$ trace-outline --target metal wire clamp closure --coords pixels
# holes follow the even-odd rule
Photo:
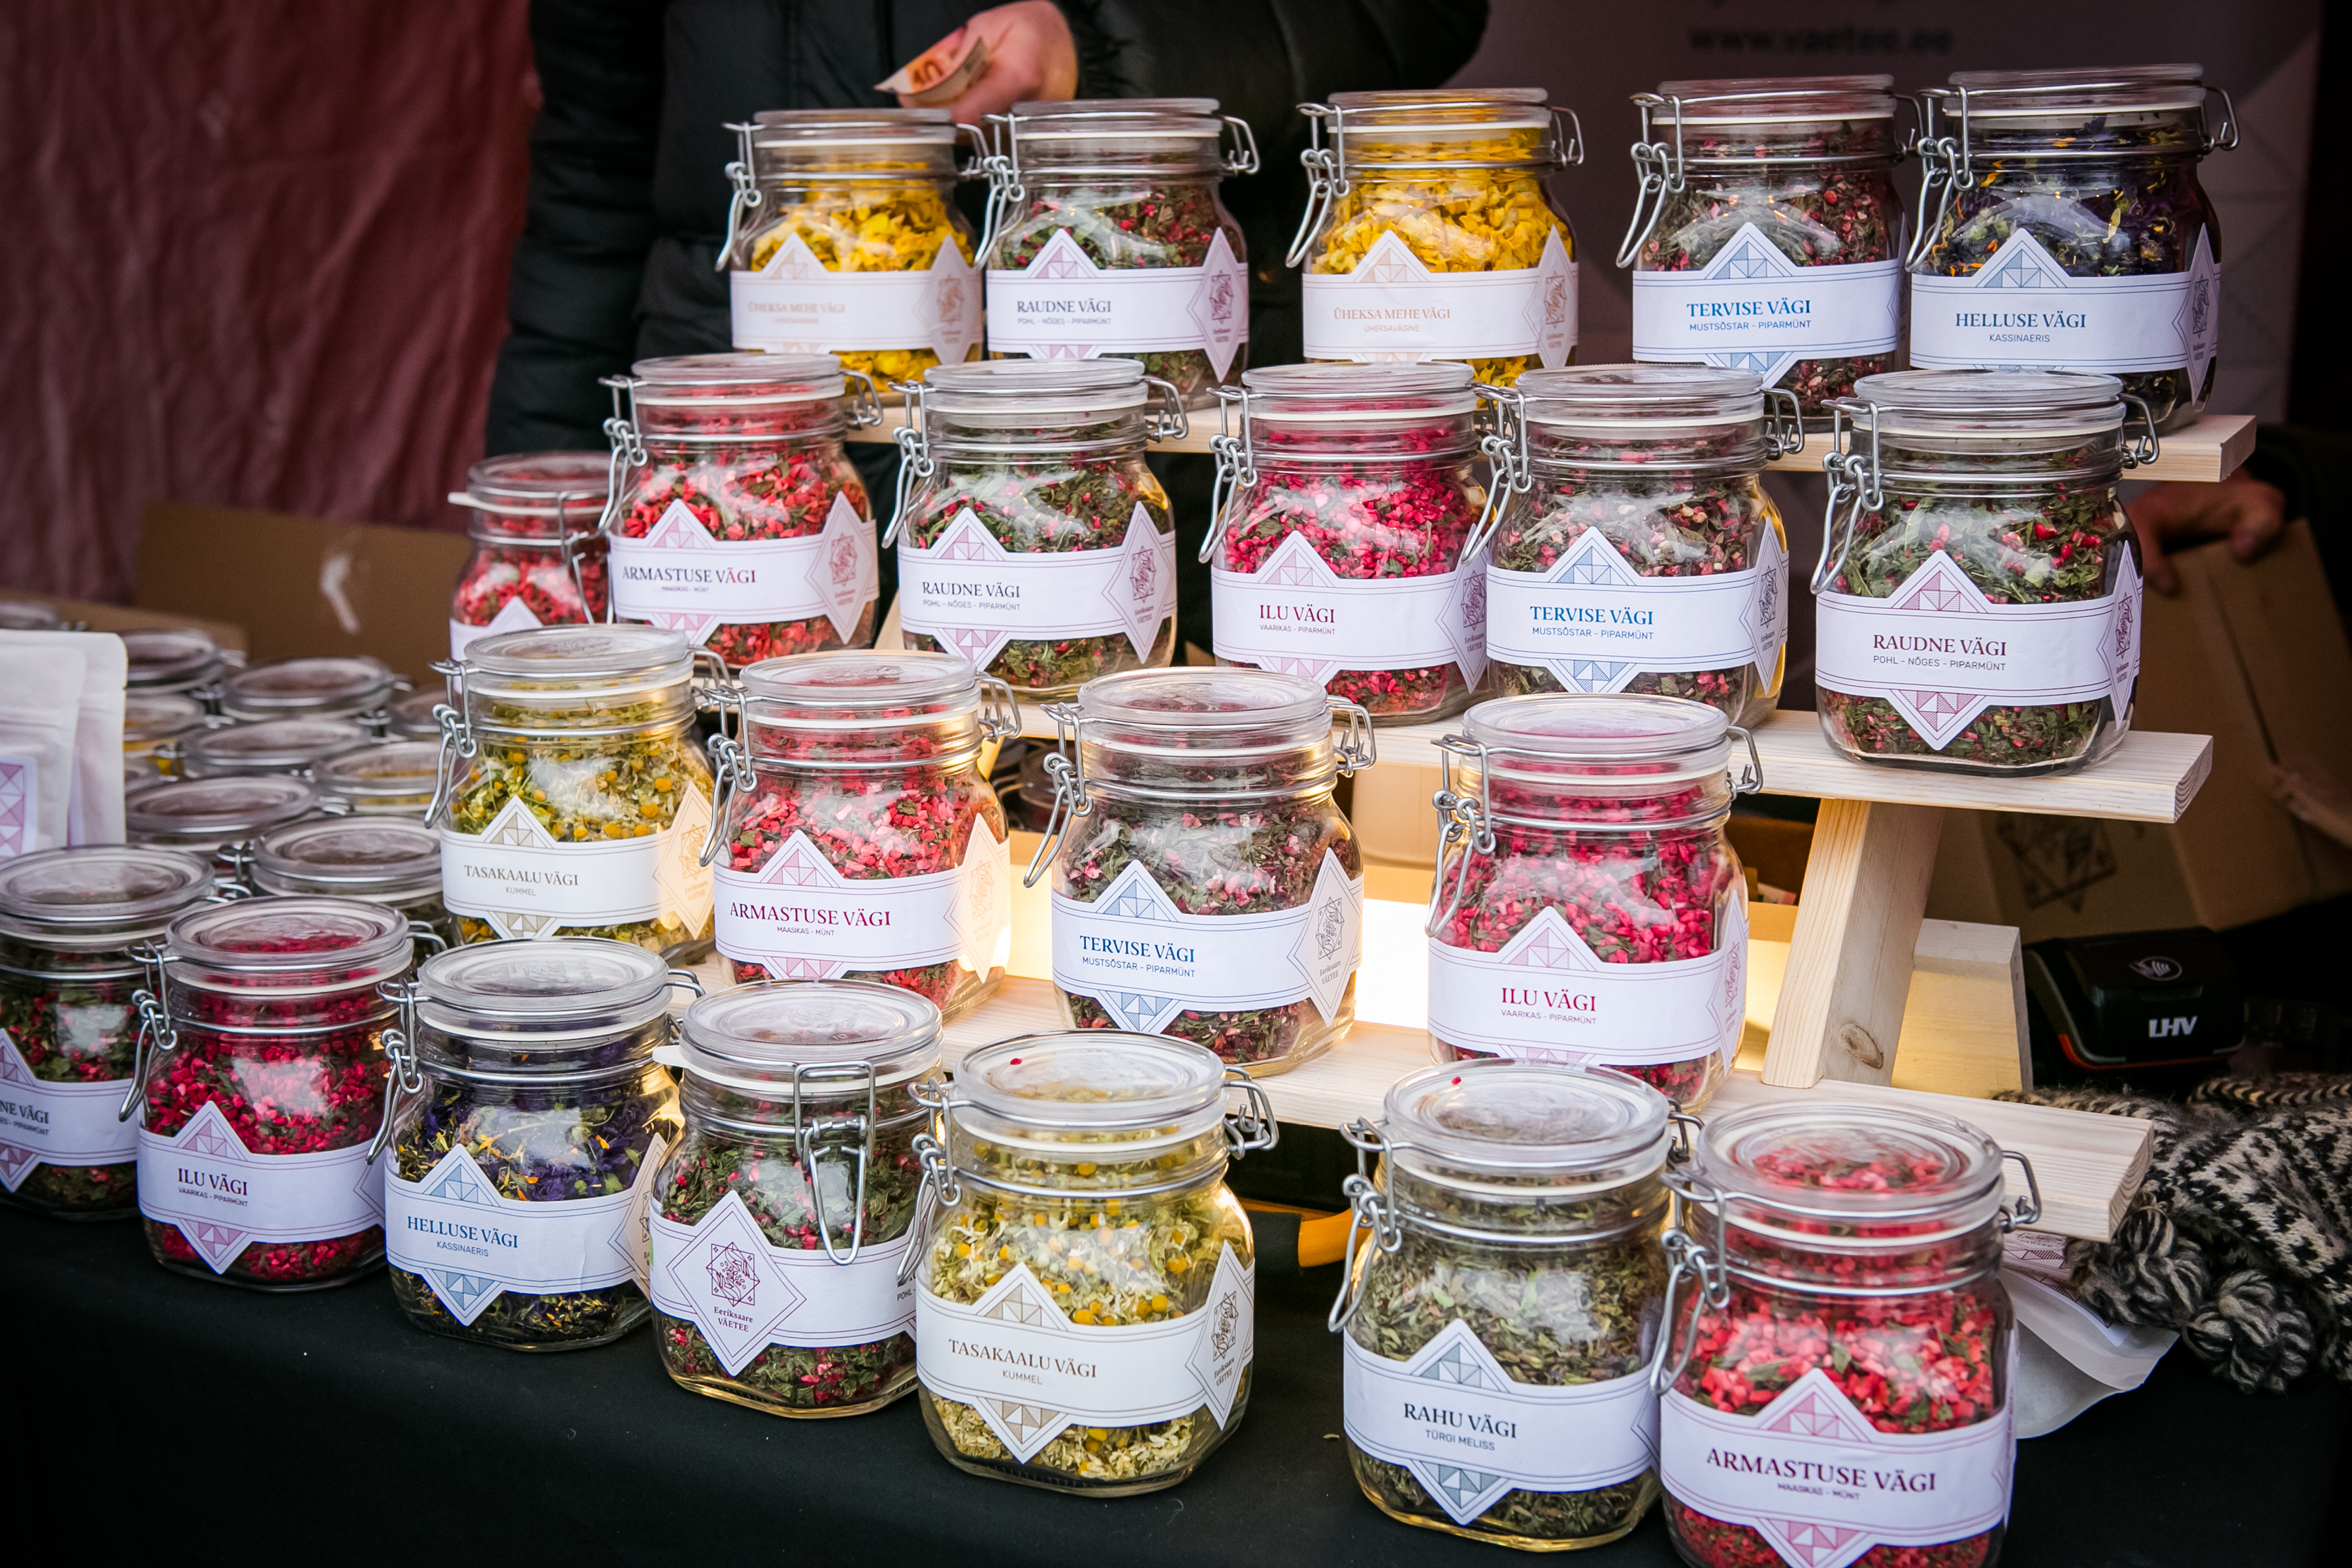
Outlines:
[[[750,122],[725,122],[724,129],[736,132],[740,156],[724,166],[732,189],[724,238],[717,252],[713,271],[727,272],[745,218],[762,203],[762,194],[758,188],[754,174],[755,163],[752,138],[757,127]]]
[[[1696,1300],[1677,1354],[1675,1351],[1675,1300],[1681,1280],[1688,1276],[1706,1306],[1719,1311],[1728,1305],[1730,1292],[1727,1263],[1695,1238],[1685,1226],[1690,1204],[1703,1204],[1715,1213],[1718,1249],[1727,1230],[1724,1194],[1699,1181],[1686,1167],[1672,1163],[1660,1175],[1674,1205],[1674,1214],[1661,1239],[1670,1265],[1663,1300],[1659,1345],[1649,1373],[1653,1393],[1662,1396],[1679,1380],[1696,1350],[1700,1318]]]
[[[145,969],[148,984],[133,991],[131,1000],[141,1021],[134,1041],[134,1059],[128,1088],[118,1110],[118,1122],[127,1121],[142,1110],[146,1079],[156,1061],[177,1048],[179,1042],[170,1018],[168,1005],[168,977],[163,947],[149,940],[130,945],[126,953]]]
[[[1361,1271],[1366,1259],[1360,1258],[1360,1237],[1367,1237],[1380,1251],[1392,1256],[1402,1247],[1402,1226],[1392,1200],[1377,1184],[1370,1163],[1372,1156],[1385,1156],[1390,1148],[1384,1127],[1361,1117],[1341,1128],[1342,1137],[1357,1151],[1358,1173],[1343,1180],[1342,1190],[1349,1201],[1349,1226],[1341,1254],[1342,1275],[1339,1293],[1327,1317],[1327,1329],[1333,1333],[1343,1331],[1361,1304]]]
[[[2004,1161],[2015,1160],[2021,1167],[2027,1187],[2026,1196],[2021,1203],[2002,1207],[1999,1218],[1999,1226],[2003,1235],[2035,1225],[2042,1216],[2043,1205],[2037,1177],[2030,1158],[2021,1152],[2005,1149],[2000,1152]]]
[[[436,760],[436,786],[425,820],[428,826],[437,824],[452,800],[458,760],[469,760],[478,753],[478,742],[472,734],[467,714],[468,666],[462,658],[433,661],[429,668],[445,678],[446,700],[433,707],[433,713],[441,733],[440,752]]]
[[[897,544],[908,520],[908,500],[919,483],[929,480],[936,472],[936,461],[930,454],[928,431],[927,384],[920,379],[892,383],[893,389],[902,395],[903,423],[891,435],[902,457],[895,487],[892,516],[880,542],[884,549]]]
[[[909,1142],[919,1166],[916,1209],[909,1225],[910,1244],[897,1270],[896,1283],[902,1288],[911,1280],[917,1267],[927,1249],[932,1220],[961,1201],[961,1187],[943,1142],[945,1112],[952,1091],[946,1083],[935,1079],[925,1079],[909,1085],[909,1096],[933,1115],[935,1131],[918,1133]]]
[[[1033,888],[1042,877],[1061,836],[1076,818],[1090,815],[1094,805],[1085,788],[1081,764],[1076,761],[1078,731],[1083,719],[1074,704],[1051,702],[1042,709],[1056,724],[1056,752],[1045,759],[1045,769],[1054,784],[1054,796],[1048,818],[1023,879],[1024,888]]]
[[[1202,563],[1210,563],[1226,528],[1228,509],[1243,492],[1253,489],[1260,482],[1255,461],[1252,394],[1246,386],[1220,384],[1212,388],[1218,403],[1220,432],[1209,443],[1215,460],[1209,525],[1196,558]],[[1233,433],[1237,423],[1239,435]]]
[[[840,1266],[854,1263],[860,1253],[872,1137],[877,1118],[875,1068],[871,1062],[795,1065],[792,1081],[794,1148],[808,1188],[819,1238],[830,1262]],[[836,1249],[824,1212],[819,1165],[830,1152],[835,1159],[854,1159],[856,1196],[847,1252]],[[803,1084],[845,1083],[854,1087],[862,1082],[866,1105],[863,1113],[845,1112],[812,1121],[803,1111]]]
[[[607,500],[596,531],[609,538],[619,520],[626,493],[623,479],[630,468],[647,466],[649,458],[636,417],[634,394],[640,381],[632,374],[599,377],[599,384],[612,392],[614,413],[602,425],[610,444]],[[612,596],[608,590],[605,622],[614,620]]]
[[[1479,449],[1490,461],[1491,472],[1483,506],[1465,539],[1459,559],[1464,564],[1474,561],[1486,548],[1501,521],[1511,495],[1531,492],[1534,480],[1528,448],[1526,397],[1517,390],[1475,382],[1474,395],[1490,410],[1491,427],[1479,437]]]
[[[397,1024],[382,1031],[382,1044],[389,1065],[380,1125],[367,1150],[366,1163],[372,1166],[390,1142],[404,1098],[421,1095],[425,1088],[417,1044],[416,1003],[421,994],[417,982],[412,979],[383,982],[376,987],[378,994],[399,1007]]]

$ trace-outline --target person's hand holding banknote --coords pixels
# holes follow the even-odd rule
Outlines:
[[[967,24],[938,41],[877,88],[894,94],[901,106],[946,108],[956,121],[979,124],[986,114],[1006,110],[1018,101],[1071,99],[1077,86],[1077,62],[1074,39],[1059,8],[1048,0],[1022,0],[977,13]]]

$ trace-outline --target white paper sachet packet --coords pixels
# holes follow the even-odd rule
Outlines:
[[[78,698],[68,844],[110,844],[124,842],[122,731],[128,659],[121,637],[109,633],[37,632],[0,632],[0,645],[22,644],[68,650],[81,658],[85,669]]]
[[[0,636],[0,858],[67,846],[75,767],[75,743],[79,699],[86,678],[86,663],[79,652],[69,647],[35,645],[24,639],[35,634]]]

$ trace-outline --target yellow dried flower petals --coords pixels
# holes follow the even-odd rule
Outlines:
[[[765,267],[790,235],[797,234],[825,270],[860,272],[928,270],[944,245],[950,243],[968,264],[974,258],[973,238],[959,223],[940,183],[925,180],[877,180],[873,184],[822,184],[795,188],[804,199],[780,211],[751,241],[747,257],[753,271]],[[844,368],[865,372],[886,387],[890,382],[919,378],[923,371],[940,362],[929,348],[839,352]],[[981,357],[977,342],[966,357]]]

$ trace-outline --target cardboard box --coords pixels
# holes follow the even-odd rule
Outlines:
[[[2296,522],[2273,554],[2248,566],[2216,542],[2175,556],[2182,584],[2179,596],[2147,595],[2136,727],[2213,736],[2214,772],[2181,820],[2170,826],[2023,814],[1952,811],[1947,817],[1927,912],[1937,918],[2020,926],[2025,940],[2197,925],[2226,930],[2352,889],[2352,655],[2306,522]]]
[[[133,603],[141,608],[232,622],[247,629],[253,661],[316,654],[370,654],[415,682],[431,681],[430,661],[447,657],[449,596],[470,548],[465,534],[372,525],[178,502],[156,502],[143,511]]]

